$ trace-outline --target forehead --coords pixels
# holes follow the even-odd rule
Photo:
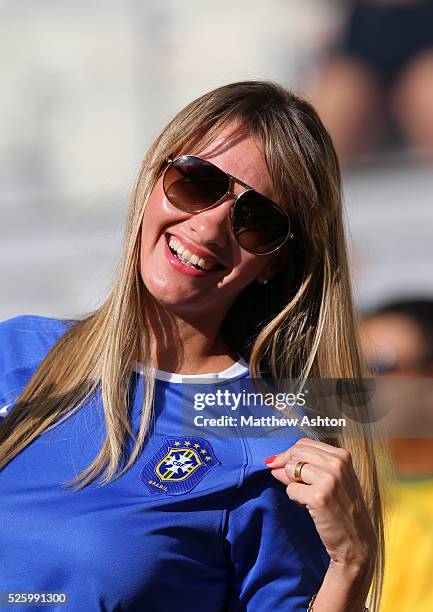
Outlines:
[[[269,198],[274,199],[273,189],[264,157],[256,143],[246,131],[238,127],[229,126],[221,131],[207,147],[198,150],[195,154],[213,163],[220,168],[248,185]]]
[[[368,357],[386,357],[391,352],[396,359],[415,362],[419,359],[423,352],[423,340],[417,325],[408,318],[403,316],[389,313],[381,315],[373,316],[364,320],[361,326],[361,338],[364,349]]]

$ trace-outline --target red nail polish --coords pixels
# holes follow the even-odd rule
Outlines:
[[[268,464],[273,462],[276,458],[276,456],[271,456],[267,458],[264,461],[265,464]]]

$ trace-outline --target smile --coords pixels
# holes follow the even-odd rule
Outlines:
[[[215,260],[202,257],[192,252],[177,238],[171,235],[166,235],[166,243],[168,251],[174,256],[176,262],[181,264],[183,269],[187,268],[192,272],[199,273],[200,276],[214,271],[224,269],[223,265]],[[179,269],[178,266],[175,267]]]
[[[173,236],[170,236],[168,244],[170,249],[172,253],[176,255],[180,261],[186,265],[190,265],[195,267],[198,269],[210,270],[215,265],[212,261],[199,257],[186,248],[180,241]]]

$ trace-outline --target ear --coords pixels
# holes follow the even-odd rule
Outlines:
[[[273,256],[269,263],[266,267],[264,272],[264,276],[270,278],[279,271],[287,264],[289,256],[289,250],[286,244],[285,246],[277,251]]]

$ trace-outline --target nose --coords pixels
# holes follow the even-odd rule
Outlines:
[[[218,205],[214,207],[192,215],[188,221],[188,227],[192,236],[195,236],[198,243],[205,245],[214,245],[221,249],[227,246],[231,231],[230,214],[230,210],[233,205],[234,200],[232,196],[227,196],[227,199],[222,202]]]

